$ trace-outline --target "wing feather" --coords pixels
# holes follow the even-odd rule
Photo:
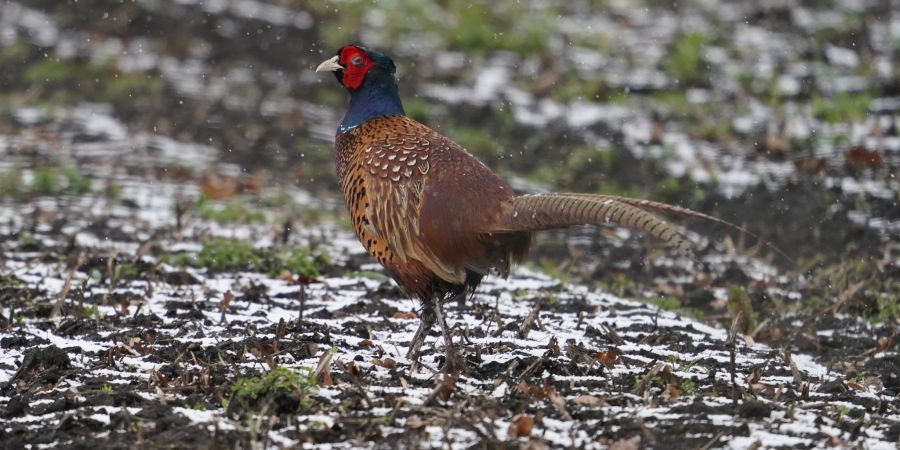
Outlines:
[[[401,133],[393,133],[379,142],[373,143],[374,153],[364,161],[365,173],[364,183],[374,202],[372,225],[378,234],[384,238],[393,254],[403,263],[410,259],[418,261],[444,280],[462,284],[465,280],[465,269],[443,260],[423,244],[423,235],[420,227],[425,185],[429,174],[429,144],[420,136]]]

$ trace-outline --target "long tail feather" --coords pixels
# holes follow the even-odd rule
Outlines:
[[[574,196],[592,198],[600,201],[606,199],[610,199],[621,202],[646,210],[664,214],[672,214],[685,217],[700,219],[716,223],[743,233],[760,242],[793,264],[794,260],[775,245],[765,240],[758,235],[746,229],[731,222],[686,208],[664,203],[626,197],[600,194],[574,194]]]
[[[746,234],[761,242],[787,260],[793,263],[793,259],[777,247],[742,227],[722,219],[686,208],[653,201],[612,195],[572,193],[551,193],[516,197],[508,202],[499,226],[509,228],[522,227],[519,231],[549,229],[581,224],[595,224],[612,223],[641,230],[679,248],[683,253],[690,254],[690,247],[688,242],[676,227],[655,214],[671,214],[689,218],[696,218],[716,223]]]
[[[701,219],[721,224],[748,234],[753,234],[739,226],[719,218],[686,208],[659,202],[620,196],[601,194],[562,193],[557,195],[562,195],[583,198],[589,198],[597,201],[610,200],[628,204],[641,209],[666,214],[673,214],[686,217]]]
[[[653,213],[639,207],[615,198],[596,198],[579,194],[537,194],[516,197],[504,203],[501,217],[490,232],[537,231],[586,224],[615,224],[643,231],[677,248],[686,255],[692,255],[690,243],[676,227]]]

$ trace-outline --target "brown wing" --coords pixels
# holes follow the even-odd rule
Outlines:
[[[530,243],[530,234],[497,236],[490,234],[490,226],[497,221],[502,212],[501,204],[513,197],[513,191],[509,186],[482,163],[453,141],[436,133],[432,134],[432,146],[436,147],[430,176],[424,192],[425,196],[421,218],[423,234],[430,248],[438,255],[454,264],[484,275],[495,270],[504,276],[508,273],[510,255],[519,258],[525,254]]]
[[[395,120],[381,120],[377,124],[382,132],[388,127],[388,132],[372,139],[362,153],[363,183],[371,199],[367,214],[376,235],[381,237],[388,249],[394,256],[398,265],[406,264],[411,260],[421,263],[441,279],[455,283],[462,283],[465,279],[465,271],[434,254],[424,243],[420,220],[424,201],[424,192],[431,170],[433,149],[427,135],[399,118],[391,118]]]
[[[512,190],[485,166],[452,141],[421,124],[405,117],[394,117],[373,121],[380,133],[363,151],[364,184],[372,200],[367,214],[375,231],[382,239],[401,264],[413,260],[419,262],[444,281],[459,284],[465,283],[467,269],[482,273],[497,269],[503,273],[508,269],[509,250],[502,249],[482,233],[500,212],[500,203],[512,197]]]

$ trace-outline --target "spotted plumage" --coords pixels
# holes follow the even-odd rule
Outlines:
[[[493,237],[488,229],[502,213],[495,206],[513,197],[513,191],[485,166],[452,141],[406,116],[383,116],[366,122],[351,130],[337,135],[335,147],[337,168],[355,232],[367,250],[391,275],[408,294],[424,299],[458,294],[477,284],[482,276],[492,271],[504,275],[508,274],[511,256],[522,256],[527,249],[530,237],[523,233],[502,233]]]
[[[616,224],[641,230],[689,253],[689,243],[677,228],[660,217],[659,212],[712,220],[740,229],[719,219],[679,207],[644,200],[596,194],[560,193],[516,196],[509,186],[482,163],[453,141],[405,115],[396,84],[394,63],[386,56],[357,45],[347,45],[318,67],[316,71],[330,71],[350,93],[350,104],[336,135],[335,150],[337,169],[355,233],[370,254],[380,263],[407,294],[419,298],[425,306],[422,323],[409,352],[416,355],[426,332],[436,317],[444,329],[445,344],[451,348],[447,328],[441,317],[441,300],[469,292],[489,273],[508,275],[511,261],[523,258],[528,251],[534,231],[584,224]]]

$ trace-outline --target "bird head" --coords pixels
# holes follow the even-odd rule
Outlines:
[[[351,91],[359,89],[366,81],[386,76],[392,79],[396,69],[392,60],[388,57],[359,45],[346,45],[337,51],[336,55],[323,62],[316,68],[316,72],[323,72],[328,71],[333,72],[337,80],[346,88]]]

